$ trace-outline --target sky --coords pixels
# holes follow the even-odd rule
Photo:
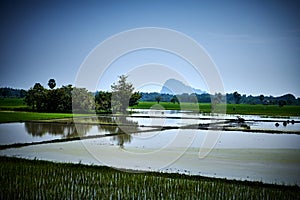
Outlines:
[[[47,83],[50,78],[54,78],[59,86],[71,84],[75,84],[80,68],[91,52],[102,42],[116,34],[132,29],[147,27],[157,27],[175,30],[190,37],[203,47],[217,68],[223,83],[225,92],[230,93],[236,91],[242,94],[253,95],[268,95],[277,96],[290,93],[300,98],[299,76],[300,68],[300,3],[296,1],[278,1],[274,0],[246,1],[231,0],[227,1],[188,1],[116,1],[112,0],[104,1],[63,1],[33,0],[15,1],[1,0],[0,5],[0,87],[8,87],[28,89],[38,82],[47,87]],[[126,74],[140,66],[151,63],[158,63],[168,67],[184,77],[192,87],[207,90],[207,84],[204,77],[194,72],[191,65],[181,58],[171,53],[153,49],[132,52],[124,55],[110,65],[103,77],[99,77],[97,89],[109,90],[112,83],[117,81],[119,75]],[[140,90],[151,91],[159,90],[160,84],[156,87],[149,85]]]

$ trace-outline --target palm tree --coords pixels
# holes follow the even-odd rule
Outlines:
[[[49,88],[52,89],[56,86],[56,83],[54,79],[49,79],[48,84]]]

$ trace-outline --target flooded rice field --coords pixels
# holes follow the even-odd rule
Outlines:
[[[0,124],[0,146],[9,145],[17,143],[28,143],[29,145],[18,148],[4,148],[0,151],[0,155],[13,156],[35,159],[51,160],[61,162],[69,162],[111,166],[116,168],[155,171],[173,172],[214,177],[222,177],[241,180],[255,180],[269,183],[288,184],[300,184],[300,137],[299,133],[300,129],[299,118],[265,118],[257,116],[238,116],[230,115],[216,116],[197,114],[187,112],[143,110],[126,117],[110,116],[99,116],[91,118],[82,118],[74,124],[69,119],[50,121]],[[51,143],[52,140],[67,139],[71,141]],[[46,144],[29,144],[42,141],[50,141]],[[71,138],[82,138],[75,141]],[[91,138],[88,136],[100,136]]]

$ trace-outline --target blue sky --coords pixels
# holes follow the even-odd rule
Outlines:
[[[61,1],[8,1],[2,0],[0,4],[0,25],[1,29],[0,42],[0,64],[1,68],[0,79],[0,87],[8,87],[29,89],[35,82],[39,82],[46,86],[49,79],[54,78],[57,82],[58,86],[70,84],[74,84],[78,70],[86,57],[98,44],[113,35],[129,29],[145,27],[159,27],[171,29],[184,33],[198,42],[210,56],[216,65],[222,78],[226,92],[232,92],[237,91],[243,94],[257,95],[262,94],[275,96],[290,93],[300,97],[299,81],[300,61],[300,28],[299,3],[295,1],[182,1]],[[194,76],[188,64],[173,55],[163,52],[147,50],[124,56],[112,64],[112,68],[99,84],[99,89],[108,90],[111,84],[117,80],[117,76],[127,72],[132,67],[151,62],[162,63],[172,67],[186,76],[193,87],[207,89],[201,77]]]

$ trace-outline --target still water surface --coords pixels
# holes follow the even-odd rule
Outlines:
[[[224,121],[228,119],[235,119],[236,115],[229,115],[215,116],[191,113],[190,112],[174,111],[166,110],[162,111],[154,110],[138,110],[132,116],[123,118],[102,116],[90,118],[83,118],[81,122],[92,122],[109,123],[126,124],[127,127],[93,124],[76,124],[76,125],[69,123],[32,123],[34,122],[0,124],[0,145],[4,145],[18,143],[25,143],[38,142],[50,140],[67,138],[109,134],[128,132],[137,132],[149,129],[152,127],[162,126],[167,127],[181,127],[193,124],[208,124],[214,121],[212,118],[220,119]],[[243,117],[252,130],[269,130],[292,131],[300,131],[300,125],[298,117],[288,119],[290,122],[285,127],[282,122],[287,120],[286,119],[278,118],[263,118],[259,116],[247,115],[241,117]],[[284,140],[288,140],[291,136],[284,134],[280,136],[276,135],[259,133],[246,133],[237,131],[233,133],[229,132],[222,132],[222,135],[226,136],[233,135],[232,141],[239,140],[251,143],[251,138],[255,138],[259,141],[264,139],[270,141],[274,140],[270,138],[280,138],[283,144],[289,144]],[[169,140],[169,132],[167,131],[156,133],[157,137],[154,137],[149,140],[144,140],[141,142],[145,143],[150,142],[153,146],[158,142]],[[135,142],[138,135],[143,135],[148,138],[149,133],[141,133],[119,137],[131,137],[127,141]],[[279,127],[274,126],[277,121],[279,125]],[[202,135],[200,130],[197,130],[199,134],[197,135]],[[300,137],[295,135],[291,137],[299,138]],[[296,123],[291,123],[292,119]],[[231,125],[236,126],[233,122]]]
[[[159,131],[139,132],[150,129],[146,126],[172,126],[179,127],[191,124],[206,124],[211,122],[211,116],[176,112],[172,111],[156,112],[144,111],[122,119],[122,123],[128,124],[133,134],[126,134],[79,141],[67,142],[53,144],[37,145],[19,148],[13,148],[0,151],[0,155],[16,156],[28,158],[35,158],[65,162],[80,162],[90,164],[104,164],[120,168],[126,168],[146,170],[158,170],[238,179],[253,180],[259,180],[272,183],[300,184],[300,135],[289,134],[250,133],[239,131],[221,131],[216,138],[214,147],[208,156],[203,159],[199,159],[199,151],[207,137],[216,131],[188,129],[176,129]],[[84,124],[50,123],[38,123],[26,122],[24,123],[16,123],[0,124],[0,145],[36,142],[49,140],[82,136],[101,135],[115,133],[123,133],[122,128],[110,125]],[[289,118],[297,122],[283,127],[282,118],[269,118],[265,122],[263,118],[252,116],[242,116],[247,120],[251,120],[247,124],[253,129],[300,131],[299,118]],[[162,168],[164,161],[178,153],[180,157],[169,165]],[[95,119],[108,123],[114,122],[115,118],[104,117]],[[228,115],[225,119],[236,118],[236,116]],[[279,127],[274,126],[276,121],[280,123]],[[96,159],[97,155],[102,155],[101,159]],[[106,158],[108,162],[99,162]],[[178,141],[170,146],[173,140]],[[142,155],[138,158],[132,155]],[[189,140],[188,144],[183,140]],[[124,152],[130,153],[124,156]],[[160,152],[157,156],[154,152]],[[86,118],[87,122],[92,120]]]

